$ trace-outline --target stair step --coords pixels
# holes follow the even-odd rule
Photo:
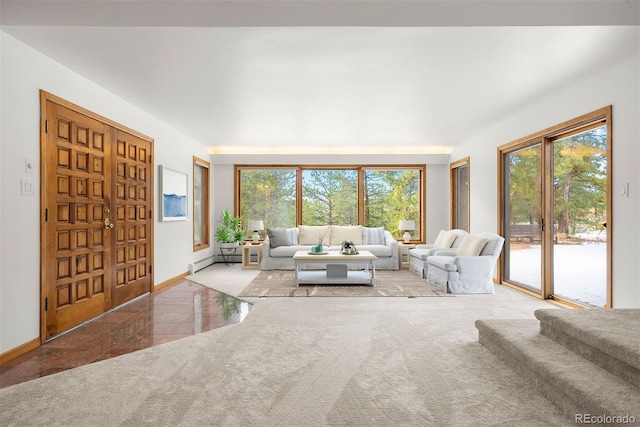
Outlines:
[[[564,346],[590,361],[640,388],[640,309],[586,310],[569,310],[548,309],[535,311],[534,315],[540,322],[540,333]]]
[[[601,368],[540,333],[540,323],[536,320],[476,320],[476,326],[479,331],[479,341],[512,368],[526,378],[548,399],[561,409],[571,420],[576,421],[576,414],[586,414],[610,416],[633,416],[635,420],[640,419],[640,390],[625,380]]]

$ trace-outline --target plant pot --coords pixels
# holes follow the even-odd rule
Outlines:
[[[220,243],[220,248],[232,248],[237,247],[239,246],[239,242],[232,242],[230,243]]]

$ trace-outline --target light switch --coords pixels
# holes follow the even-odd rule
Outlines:
[[[619,195],[622,197],[629,197],[629,183],[625,183],[625,184],[620,185],[619,190]]]
[[[35,194],[35,187],[33,181],[23,179],[22,181],[21,179],[21,195],[28,196],[34,196]]]

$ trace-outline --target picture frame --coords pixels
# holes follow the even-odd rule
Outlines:
[[[188,174],[165,167],[161,165],[162,199],[161,209],[162,211],[162,221],[186,221],[188,218]]]

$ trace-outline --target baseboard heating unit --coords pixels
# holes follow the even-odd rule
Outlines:
[[[189,273],[192,274],[213,264],[214,264],[215,260],[215,256],[212,256],[208,257],[190,264],[189,265]]]

